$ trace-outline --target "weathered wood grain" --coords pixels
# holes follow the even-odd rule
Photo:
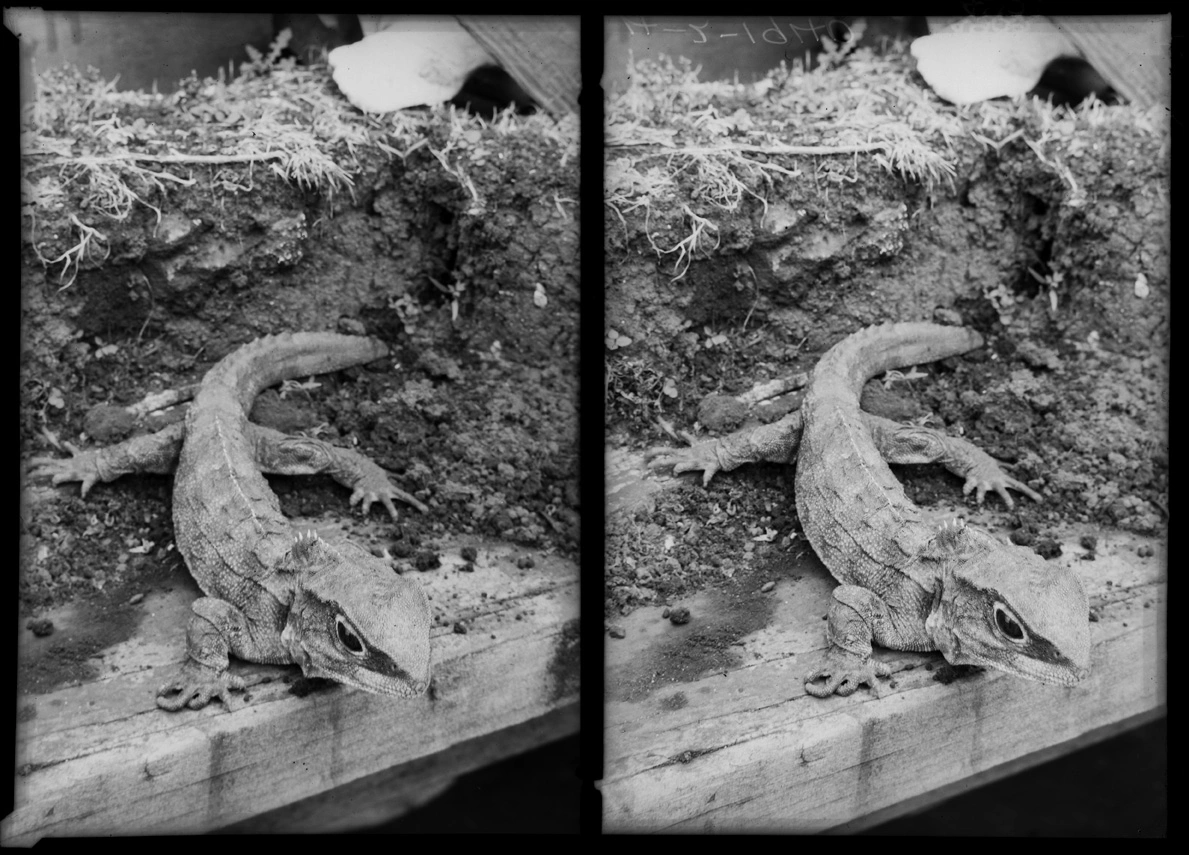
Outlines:
[[[1083,562],[1076,532],[1063,532],[1064,556],[1053,560],[1072,565],[1087,583],[1092,615],[1092,676],[1073,688],[1051,687],[988,670],[942,685],[924,665],[942,666],[941,656],[884,651],[876,655],[898,668],[890,683],[882,680],[879,700],[865,689],[849,697],[820,700],[805,694],[801,680],[825,654],[823,615],[834,583],[815,558],[779,583],[769,595],[777,600],[767,625],[738,642],[737,664],[687,681],[643,685],[639,666],[690,626],[676,628],[660,620],[659,608],[640,609],[621,621],[627,638],[606,641],[608,670],[603,793],[605,831],[820,831],[860,826],[864,817],[893,815],[893,806],[914,800],[918,809],[928,803],[927,794],[952,795],[954,785],[983,780],[990,771],[1080,746],[1086,736],[1126,721],[1141,721],[1166,703],[1165,548],[1158,541],[1099,531],[1098,559]],[[696,619],[715,607],[711,594],[692,608]],[[1148,544],[1155,555],[1140,559],[1135,551]]]
[[[219,831],[236,834],[279,833],[327,833],[357,830],[387,822],[431,801],[456,782],[459,776],[533,749],[577,732],[579,724],[579,704],[574,703],[523,723],[456,744],[445,750],[357,780],[349,784],[224,828]]]

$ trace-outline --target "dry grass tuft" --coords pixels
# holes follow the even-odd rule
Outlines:
[[[929,193],[953,191],[959,143],[973,141],[993,149],[1012,144],[1027,145],[1046,168],[1057,174],[1070,190],[1070,204],[1079,205],[1085,197],[1073,176],[1064,147],[1084,144],[1084,131],[1106,123],[1128,123],[1157,134],[1168,126],[1161,112],[1091,103],[1072,110],[1035,99],[991,101],[959,108],[942,101],[915,76],[905,44],[893,42],[880,54],[866,48],[833,58],[812,70],[782,65],[756,84],[703,83],[688,60],[641,61],[633,64],[631,88],[607,102],[605,203],[627,230],[627,216],[644,208],[645,234],[659,256],[677,252],[673,281],[685,277],[692,254],[711,251],[705,234],[717,232],[712,211],[735,212],[748,198],[758,203],[766,215],[769,197],[779,182],[813,181],[816,192],[826,194],[862,180],[868,163],[925,189]],[[681,212],[690,232],[669,249],[657,245],[648,228],[653,209]]]
[[[502,136],[530,134],[556,142],[562,168],[577,158],[577,118],[555,121],[545,114],[521,117],[508,110],[488,122],[447,106],[380,116],[361,113],[341,95],[324,64],[300,66],[292,59],[279,59],[288,31],[282,33],[267,54],[248,48],[249,60],[232,72],[201,80],[191,74],[173,95],[116,89],[117,80],[105,81],[95,69],[55,68],[36,75],[37,95],[22,115],[22,211],[35,254],[46,266],[62,263],[59,283],[68,288],[83,263],[106,244],[99,223],[126,221],[138,206],[152,212],[158,223],[172,191],[201,182],[221,192],[251,192],[257,166],[306,191],[331,197],[343,191],[353,194],[363,151],[377,151],[402,160],[429,145],[443,167],[480,203],[466,164],[487,132]],[[71,244],[61,255],[46,246],[67,244],[57,234],[65,230]],[[434,139],[446,139],[444,147],[430,146]]]

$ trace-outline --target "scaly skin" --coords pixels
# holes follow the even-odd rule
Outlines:
[[[163,709],[200,708],[217,696],[230,708],[236,704],[230,692],[244,688],[243,681],[228,672],[228,655],[256,662],[300,664],[307,676],[322,676],[374,692],[416,696],[428,686],[430,666],[428,601],[419,585],[394,573],[386,562],[347,542],[328,543],[311,534],[295,538],[261,472],[292,474],[325,472],[352,489],[351,504],[362,503],[365,512],[378,501],[396,518],[395,498],[426,511],[424,504],[391,485],[382,469],[355,452],[303,437],[290,437],[248,422],[247,411],[258,392],[282,380],[329,372],[381,358],[389,351],[382,341],[320,332],[268,336],[245,345],[213,366],[201,383],[184,423],[106,449],[74,453],[72,460],[34,459],[33,476],[52,476],[53,482],[81,480],[84,496],[93,484],[131,472],[168,472],[176,464],[173,505],[176,544],[206,596],[196,601],[187,634],[189,657],[178,678],[160,687],[156,701]]]
[[[917,651],[940,650],[950,663],[985,665],[1044,682],[1072,685],[1089,673],[1088,601],[1078,578],[1066,568],[1048,565],[1031,550],[999,542],[987,533],[958,523],[938,529],[924,523],[885,461],[898,463],[939,462],[966,479],[963,492],[995,490],[1011,506],[1008,487],[1040,500],[1036,492],[1002,473],[994,460],[967,442],[926,429],[903,426],[859,412],[859,394],[865,381],[885,370],[942,359],[981,346],[983,337],[970,330],[924,323],[904,323],[868,328],[831,347],[816,367],[801,411],[772,425],[746,430],[681,451],[655,449],[649,452],[650,466],[672,466],[675,472],[703,469],[707,481],[715,472],[758,460],[798,462],[795,486],[798,514],[807,538],[826,567],[842,584],[834,592],[828,623],[828,664],[805,677],[805,691],[818,697],[851,693],[864,682],[878,692],[875,677],[887,671],[871,658],[872,640],[888,648]]]

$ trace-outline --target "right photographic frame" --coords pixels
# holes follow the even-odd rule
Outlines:
[[[945,834],[1163,836],[1167,817],[1166,666],[1170,297],[1169,16],[604,18],[605,466],[603,832],[851,832]],[[1108,767],[1116,786],[1104,788],[1095,771]]]

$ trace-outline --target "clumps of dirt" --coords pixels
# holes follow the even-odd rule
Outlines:
[[[953,665],[946,662],[935,668],[933,680],[943,685],[948,685],[954,682],[970,678],[985,671],[985,667],[973,665]],[[925,666],[927,670],[934,670],[931,662]]]
[[[135,424],[135,416],[123,407],[99,404],[88,411],[84,421],[84,431],[98,442],[110,444],[123,440],[131,434]]]
[[[678,607],[673,609],[666,608],[662,613],[662,617],[667,619],[675,626],[681,626],[690,622],[691,616],[690,609],[683,607]]]
[[[700,485],[700,473],[685,477],[688,482],[656,494],[648,507],[612,515],[606,520],[605,559],[606,596],[605,613],[608,618],[630,612],[640,605],[674,603],[683,596],[710,586],[749,591],[753,574],[769,558],[782,551],[803,548],[796,535],[792,487],[793,467],[759,464],[739,473],[719,473],[707,488]]]
[[[19,694],[44,694],[64,684],[90,681],[96,677],[96,654],[135,635],[144,612],[146,592],[172,587],[173,582],[147,562],[140,562],[133,568],[121,568],[105,577],[110,583],[74,586],[74,598],[80,607],[70,610],[46,636],[36,630],[50,621],[33,619],[25,631],[36,637],[26,640],[20,645],[17,689]],[[45,602],[50,598],[43,594],[38,601]],[[22,597],[22,612],[26,603]]]
[[[774,599],[760,592],[762,571],[748,567],[729,581],[723,581],[715,590],[706,606],[690,614],[688,621],[677,625],[670,624],[664,637],[656,644],[649,645],[647,655],[635,659],[607,684],[616,686],[616,700],[636,701],[655,692],[658,688],[675,683],[695,681],[709,672],[728,670],[740,664],[738,640],[768,625],[774,607]],[[685,703],[670,695],[668,708],[677,709]]]
[[[167,479],[153,476],[133,476],[126,492],[113,492],[99,486],[83,500],[78,494],[78,485],[61,488],[57,502],[27,501],[21,515],[19,596],[24,613],[65,601],[78,593],[101,592],[109,586],[122,591],[124,584],[160,567],[178,561],[173,551],[170,491]]]
[[[1168,466],[1166,426],[1167,362],[1156,356],[1133,357],[1107,351],[1095,342],[1053,342],[1048,348],[1060,357],[1059,368],[1041,367],[1010,355],[1010,338],[993,339],[986,358],[963,359],[959,372],[938,375],[924,390],[923,408],[936,413],[950,430],[959,429],[970,440],[996,458],[1015,464],[1012,474],[1046,496],[1041,506],[1022,499],[1019,506],[1030,518],[1051,523],[1062,521],[1093,522],[1142,533],[1158,532],[1167,521]]]
[[[732,396],[716,395],[709,395],[698,404],[697,414],[698,422],[708,429],[716,433],[726,433],[741,426],[746,417],[746,409],[742,402]]]

